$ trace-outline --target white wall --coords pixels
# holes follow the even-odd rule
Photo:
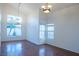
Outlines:
[[[35,7],[37,7],[37,5],[34,4],[31,5],[31,4],[26,4],[26,5],[22,6],[21,11],[20,11],[20,15],[22,17],[22,36],[19,36],[19,37],[7,37],[7,32],[6,32],[7,30],[6,30],[6,25],[7,25],[7,15],[15,15],[16,16],[18,15],[18,12],[17,12],[18,10],[17,10],[18,8],[17,9],[14,7],[8,4],[3,4],[3,12],[2,12],[2,19],[4,20],[2,21],[2,28],[1,29],[3,30],[1,32],[2,32],[1,37],[3,38],[1,39],[2,41],[11,41],[11,40],[27,40],[33,43],[35,43],[35,44],[40,44],[40,42],[39,42],[39,37],[38,34],[40,33],[38,31],[39,29],[38,29],[38,25],[39,25],[39,8],[36,9]],[[25,9],[25,7],[29,7]],[[24,12],[24,9],[25,9],[25,12]],[[17,4],[16,4],[17,7]],[[32,7],[32,9],[31,8]],[[30,11],[30,12],[29,12]],[[24,12],[24,13],[23,12]]]
[[[0,56],[1,54],[1,18],[2,12],[1,14],[2,8],[1,10],[2,6],[1,8],[2,4],[0,4]]]
[[[47,17],[49,15],[47,15],[40,10],[39,11],[39,26],[42,25],[46,25]],[[40,39],[40,37],[38,38],[41,40],[39,40],[41,44],[45,44],[46,42],[46,38],[44,39]],[[39,34],[40,32],[40,27],[39,29]]]
[[[27,37],[26,35],[27,40],[32,42],[33,43],[37,44],[41,44],[39,38],[39,8],[36,8],[35,12],[32,8],[31,12],[33,12],[29,14],[26,25],[27,27],[27,31],[26,29],[27,35],[26,33]],[[33,6],[34,8],[34,5]]]
[[[0,42],[1,40],[1,3],[0,5]]]
[[[49,19],[53,20],[55,21],[51,21],[55,24],[55,39],[53,40],[48,40],[47,43],[52,45],[66,49],[71,51],[79,53],[79,45],[78,47],[79,43],[79,5],[74,5],[76,6],[73,6],[66,8],[63,9],[52,13],[52,16],[51,14]]]
[[[2,13],[1,14],[2,9],[2,4],[0,4],[0,48],[1,46],[1,20],[2,18],[1,19]],[[0,52],[1,52],[1,51],[0,50]]]

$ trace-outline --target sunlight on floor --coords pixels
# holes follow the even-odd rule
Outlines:
[[[45,48],[40,48],[39,51],[39,56],[45,56]]]
[[[8,55],[10,56],[13,55],[11,56],[16,55],[21,55],[22,48],[22,44],[20,43],[16,43],[18,44],[9,44],[6,46],[7,52],[6,50],[7,54]]]

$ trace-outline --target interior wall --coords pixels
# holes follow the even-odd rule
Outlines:
[[[41,9],[39,12],[39,26],[42,25],[46,26],[45,27],[45,39],[41,39],[39,38],[41,43],[44,44],[46,44],[51,41],[48,39],[47,38],[47,34],[48,36],[46,28],[48,27],[45,25],[50,24],[54,24],[54,17],[52,15],[52,13],[46,13],[48,14],[44,13]],[[50,40],[53,41],[53,39]],[[51,18],[53,17],[53,19]]]
[[[1,18],[2,12],[1,14],[2,8],[2,4],[0,4],[0,56],[1,54]]]
[[[55,37],[53,41],[52,40],[48,40],[47,42],[48,44],[56,46],[62,48],[75,52],[79,53],[79,45],[78,47],[79,43],[79,35],[78,37],[79,33],[79,5],[74,5],[76,6],[71,6],[67,8],[65,8],[63,9],[52,13],[52,16],[51,14],[49,19],[53,20],[55,20],[51,22],[54,22],[55,26]]]
[[[1,4],[0,6],[0,42],[1,40]]]
[[[37,44],[41,44],[41,43],[39,39],[39,9],[38,7],[35,11],[33,10],[32,9],[32,13],[29,14],[26,25],[27,27],[27,31],[26,29],[27,35],[26,33],[27,37],[26,35],[27,39],[27,40],[31,41],[33,43]]]
[[[39,11],[39,32],[40,34],[40,25],[46,25],[47,17],[49,15],[47,15],[40,10]],[[38,40],[42,43],[40,44],[45,44],[46,42],[46,38],[44,39],[40,39],[40,37],[38,38],[41,40]],[[41,35],[39,35],[39,36],[40,36]]]
[[[25,4],[25,5],[23,4],[23,6],[21,6],[22,8],[21,8],[20,15],[19,16],[21,16],[22,17],[22,36],[19,36],[18,37],[16,36],[16,37],[9,37],[7,36],[7,29],[6,29],[6,25],[7,25],[7,15],[14,15],[14,16],[18,16],[18,8],[16,9],[16,8],[14,8],[14,7],[8,4],[3,4],[3,8],[2,9],[4,10],[2,11],[2,22],[1,23],[3,24],[1,25],[1,30],[2,30],[1,32],[2,32],[1,37],[2,37],[1,41],[11,41],[11,40],[27,40],[35,44],[42,44],[39,42],[39,35],[38,34],[39,34],[39,8],[36,9],[35,7],[37,7],[37,5],[36,4]],[[28,8],[25,9],[25,6],[28,7]],[[24,12],[24,8],[26,12]],[[31,7],[33,8],[31,9]],[[29,13],[28,11],[30,11]],[[17,6],[17,4],[16,5]],[[21,12],[21,11],[23,11]],[[24,12],[24,13],[23,12]]]

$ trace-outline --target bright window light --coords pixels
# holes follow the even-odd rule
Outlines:
[[[54,39],[54,24],[47,24],[47,33],[48,37],[46,38],[50,39]]]
[[[8,56],[17,56],[18,54],[18,56],[22,54],[22,44],[20,43],[14,43],[16,44],[11,43],[13,44],[8,44],[6,47],[6,52]]]
[[[44,25],[40,25],[40,39],[45,40],[45,38],[48,39],[54,39],[54,24],[48,24]]]
[[[40,39],[45,39],[45,25],[40,25]]]
[[[7,17],[7,36],[21,36],[21,23],[22,21],[21,17],[9,15]]]

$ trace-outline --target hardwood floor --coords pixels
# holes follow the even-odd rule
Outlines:
[[[79,54],[71,51],[67,50],[54,46],[49,45],[45,45],[46,51],[46,56],[53,56],[51,55],[56,56],[79,56]]]
[[[61,49],[57,47],[45,44],[43,45],[36,45],[32,43],[31,43],[28,41],[12,41],[8,42],[2,42],[1,45],[1,56],[79,56],[79,54],[69,51],[62,49]]]

